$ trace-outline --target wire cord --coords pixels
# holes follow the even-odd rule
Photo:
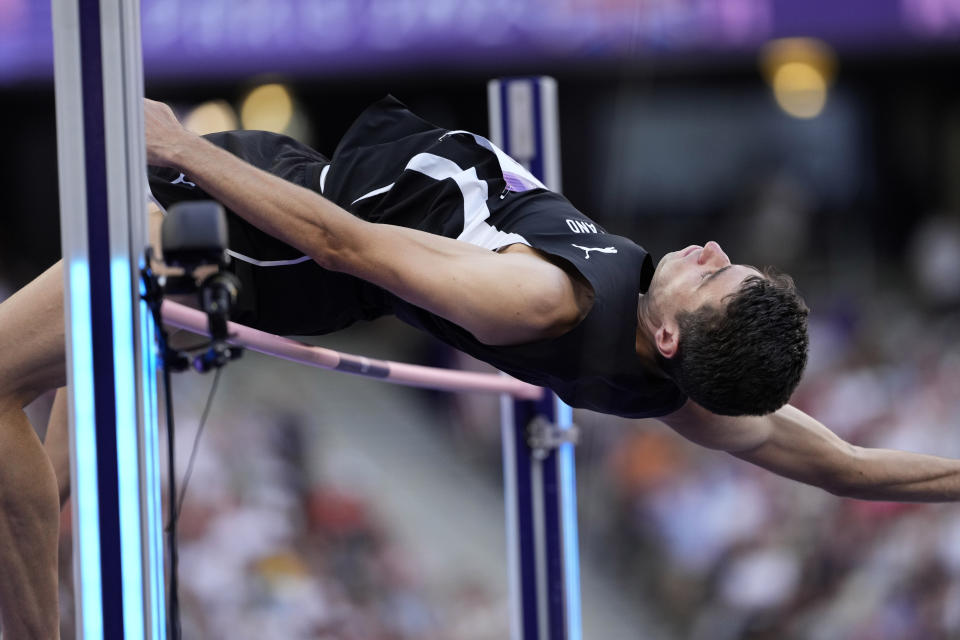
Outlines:
[[[176,511],[178,518],[182,510],[184,501],[194,465],[199,446],[200,439],[208,418],[218,386],[223,369],[218,367],[215,371],[214,377],[199,424],[194,440],[187,468],[184,477]]]

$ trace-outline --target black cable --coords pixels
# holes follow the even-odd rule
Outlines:
[[[200,438],[205,426],[223,369],[217,368],[215,374],[194,440],[179,499],[177,499],[174,449],[175,445],[173,409],[170,368],[164,363],[165,402],[167,417],[168,443],[168,472],[169,476],[168,493],[168,505],[169,521],[166,529],[167,533],[170,559],[169,592],[169,631],[171,640],[180,640],[182,631],[181,627],[178,586],[178,562],[179,558],[177,532],[177,525],[193,468]]]
[[[189,460],[176,510],[178,516],[182,512],[182,508],[198,449],[199,441],[205,426],[219,382],[222,371],[222,368],[217,368],[213,380],[194,440]]]

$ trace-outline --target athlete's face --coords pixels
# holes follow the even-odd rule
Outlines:
[[[732,264],[717,242],[711,241],[702,246],[692,245],[682,250],[666,254],[657,266],[648,291],[657,319],[661,321],[675,320],[678,313],[693,311],[705,305],[721,307],[726,296],[736,292],[747,277],[759,275],[757,270],[749,266]]]

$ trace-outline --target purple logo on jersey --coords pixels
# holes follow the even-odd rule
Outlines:
[[[537,188],[539,187],[521,175],[506,171],[502,171],[502,174],[506,183],[507,190],[520,193]]]

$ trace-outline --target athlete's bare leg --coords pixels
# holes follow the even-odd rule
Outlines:
[[[58,486],[53,466],[22,408],[42,393],[65,384],[62,269],[59,262],[0,305],[0,616],[5,640],[59,638],[57,555],[59,519]]]
[[[55,471],[58,487],[61,510],[69,497],[71,484],[70,471],[70,448],[68,422],[68,413],[66,387],[61,387],[57,392],[51,410],[44,442],[44,447]]]

